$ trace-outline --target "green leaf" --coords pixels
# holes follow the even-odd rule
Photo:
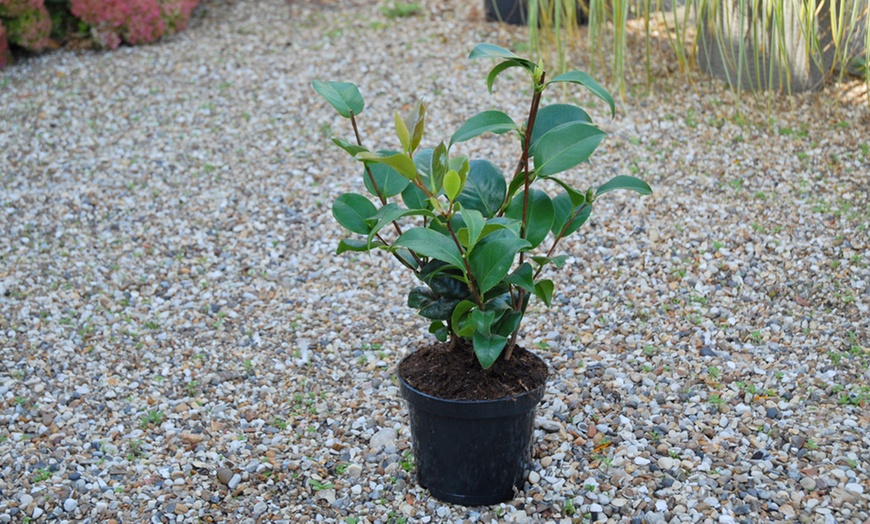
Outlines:
[[[596,189],[596,198],[601,195],[614,190],[621,189],[627,189],[632,190],[642,195],[648,195],[652,193],[650,186],[645,182],[635,177],[626,175],[618,175],[613,178],[601,186]]]
[[[482,43],[475,46],[469,54],[469,59],[484,58],[508,58],[517,59],[521,57],[502,47],[487,43]]]
[[[462,257],[457,246],[450,237],[427,228],[416,227],[408,230],[397,239],[393,245],[398,246],[405,247],[420,255],[440,260],[454,267],[464,270],[464,265]]]
[[[523,317],[523,313],[519,311],[515,311],[511,310],[505,314],[502,318],[496,325],[494,329],[496,334],[509,338],[519,327]]]
[[[546,265],[548,263],[552,263],[557,268],[561,268],[564,264],[568,257],[567,255],[560,255],[553,257],[535,256],[531,257],[534,262],[540,266]]]
[[[364,101],[356,85],[344,82],[325,82],[315,79],[312,83],[314,89],[345,118],[350,118],[351,114],[358,115],[362,113],[364,109]]]
[[[447,328],[442,321],[434,321],[430,324],[429,331],[431,334],[435,335],[436,339],[441,342],[446,342],[449,334],[449,332]]]
[[[568,104],[553,104],[540,109],[536,117],[534,127],[532,131],[530,150],[530,156],[534,156],[537,143],[540,138],[548,132],[562,125],[581,122],[586,123],[591,123],[591,118],[584,110],[576,106]]]
[[[472,277],[476,283],[479,293],[484,294],[502,281],[508,273],[518,252],[522,249],[529,247],[529,243],[525,240],[518,238],[500,238],[483,242],[473,251],[468,256]]]
[[[473,209],[479,211],[484,217],[489,218],[495,216],[505,199],[506,183],[503,174],[499,168],[487,160],[474,160],[469,163],[469,170],[465,185],[457,200],[461,205],[463,209]]]
[[[461,180],[458,173],[454,170],[449,170],[445,176],[443,185],[445,194],[451,202],[455,201],[460,192],[461,192],[462,186]]]
[[[467,178],[470,168],[470,166],[468,158],[464,156],[460,156],[449,159],[449,168],[457,171],[463,180]]]
[[[349,238],[340,240],[339,245],[336,251],[337,255],[346,252],[365,252],[371,249],[385,246],[384,242],[377,241],[370,244],[367,240],[359,239],[351,239]]]
[[[412,152],[416,150],[420,143],[424,133],[425,111],[425,107],[421,101],[418,101],[414,108],[413,108],[404,121],[406,127],[410,132],[410,151]]]
[[[585,72],[575,70],[559,75],[551,80],[546,84],[561,82],[565,82],[577,84],[584,86],[597,97],[606,102],[610,108],[612,118],[615,114],[615,105],[612,97],[607,90],[600,85]]]
[[[414,309],[420,309],[429,305],[437,300],[437,298],[430,288],[424,286],[420,286],[412,289],[409,293],[407,301],[407,306]]]
[[[481,333],[486,336],[490,336],[494,324],[500,319],[504,312],[503,310],[499,312],[495,310],[487,310],[473,309],[470,314],[470,320],[474,326],[476,333]]]
[[[489,73],[486,80],[488,91],[491,95],[493,92],[493,87],[495,79],[503,72],[508,69],[514,67],[521,67],[529,70],[524,64],[516,60],[507,60],[496,65]]]
[[[463,337],[471,336],[474,331],[473,325],[463,326],[465,318],[469,311],[476,307],[475,303],[468,300],[463,300],[455,307],[451,316],[451,324],[456,335]]]
[[[530,71],[535,69],[536,64],[530,60],[523,58],[504,48],[492,44],[482,43],[474,47],[468,57],[472,59],[483,58],[495,58],[508,59],[517,62]]]
[[[470,253],[480,238],[486,223],[484,217],[479,211],[472,209],[462,209],[462,218],[465,224],[466,228],[464,229],[465,233],[466,241],[464,245]]]
[[[453,311],[456,306],[460,301],[455,299],[441,298],[424,307],[419,311],[419,315],[432,320],[446,320],[450,318]]]
[[[352,232],[367,235],[371,230],[371,226],[365,221],[377,213],[376,207],[365,196],[354,193],[346,193],[339,196],[334,202],[332,208],[333,215],[340,225]]]
[[[399,208],[395,202],[390,202],[381,208],[374,216],[370,217],[367,221],[370,225],[374,222],[372,229],[368,235],[368,242],[372,242],[376,234],[383,228],[402,217],[409,216],[425,216],[430,218],[435,216],[432,212],[426,209],[405,209]]]
[[[488,132],[496,134],[503,134],[518,129],[513,120],[508,115],[501,111],[493,110],[482,112],[473,116],[464,123],[453,135],[450,140],[450,146],[457,143],[466,141]]]
[[[512,273],[505,278],[504,282],[521,288],[529,292],[533,292],[534,288],[534,278],[532,266],[526,262],[521,265]]]
[[[402,192],[402,200],[407,207],[413,209],[431,209],[428,199],[424,192],[413,184],[409,184]]]
[[[429,191],[435,196],[442,190],[444,178],[449,170],[449,159],[446,145],[442,141],[432,152],[428,184]]]
[[[407,152],[411,152],[411,139],[408,127],[397,111],[394,114],[394,122],[396,133],[400,141],[403,151]]]
[[[492,366],[499,357],[507,344],[507,337],[499,335],[486,336],[479,332],[475,332],[473,336],[473,344],[475,355],[484,370]]]
[[[551,180],[561,186],[566,192],[570,198],[571,203],[576,207],[581,205],[585,203],[585,194],[578,191],[560,179],[556,177],[552,176],[544,177],[545,179]]]
[[[525,238],[530,244],[530,248],[536,247],[542,243],[549,233],[554,221],[554,206],[548,195],[543,191],[535,189],[529,189],[528,214],[526,224]],[[507,217],[522,221],[524,201],[523,194],[521,191],[514,197],[505,213]]]
[[[559,173],[574,167],[587,160],[604,138],[605,133],[596,127],[585,123],[574,123],[560,126],[548,132],[539,139],[537,146],[535,160],[535,171],[540,176],[547,176]]]
[[[368,149],[362,146],[350,143],[337,138],[332,138],[333,143],[335,144],[352,156],[354,156],[358,153],[368,151]]]
[[[584,224],[591,214],[593,205],[586,203],[579,205],[573,205],[571,197],[566,193],[561,193],[553,199],[555,218],[552,227],[553,235],[558,238],[562,238],[566,237],[574,232]]]
[[[552,281],[548,279],[544,279],[536,282],[535,287],[534,294],[545,303],[547,307],[550,307],[553,293],[554,289],[554,285]]]
[[[410,180],[414,180],[417,175],[415,162],[409,156],[403,153],[398,153],[389,155],[380,153],[361,152],[355,156],[359,160],[387,165],[393,168],[404,177]]]
[[[381,194],[385,199],[396,195],[402,192],[410,185],[410,181],[391,167],[385,164],[369,164],[368,168],[373,176],[369,177],[369,172],[364,170],[363,175],[364,184],[369,193],[375,196],[379,195],[375,186],[380,189]],[[374,177],[374,184],[371,182]]]

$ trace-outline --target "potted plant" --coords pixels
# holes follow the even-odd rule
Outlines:
[[[532,296],[550,306],[555,285],[543,272],[562,266],[568,256],[556,253],[561,241],[576,231],[589,217],[596,198],[620,187],[648,195],[652,191],[646,183],[631,176],[617,176],[599,187],[580,192],[558,175],[585,162],[605,136],[582,108],[565,104],[542,105],[545,89],[556,83],[579,84],[607,103],[613,116],[615,103],[609,93],[584,72],[573,71],[548,79],[543,66],[495,45],[479,44],[469,57],[499,59],[485,80],[490,91],[498,75],[515,67],[528,76],[532,94],[526,121],[518,123],[503,111],[489,110],[470,117],[449,139],[429,148],[420,148],[424,135],[425,107],[421,102],[404,118],[396,112],[394,120],[399,150],[373,150],[364,146],[356,118],[364,111],[364,100],[354,83],[314,81],[313,86],[352,126],[354,142],[333,138],[333,142],[362,164],[363,182],[369,196],[348,192],[337,197],[332,208],[335,219],[353,235],[340,241],[337,253],[379,250],[389,253],[419,281],[408,293],[407,304],[431,322],[429,329],[439,342],[409,354],[398,366],[400,389],[408,403],[418,482],[439,499],[469,505],[493,504],[512,498],[529,464],[535,407],[542,397],[548,372],[544,361],[517,345],[517,335]],[[453,146],[487,133],[513,133],[519,141],[517,169],[507,178],[493,162],[451,154]]]

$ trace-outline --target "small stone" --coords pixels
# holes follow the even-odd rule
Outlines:
[[[861,484],[855,483],[847,483],[844,487],[845,491],[855,494],[859,495],[864,493],[864,488]]]
[[[195,444],[202,442],[205,438],[204,434],[198,433],[194,433],[187,431],[182,431],[179,436],[183,440],[190,443]]]
[[[177,503],[175,507],[174,512],[176,515],[182,515],[186,514],[189,510],[189,509],[185,504],[181,503]]]
[[[750,506],[746,504],[738,504],[740,505],[735,505],[733,508],[734,514],[740,516],[749,514],[751,510]]]
[[[543,457],[540,461],[542,467],[545,468],[549,467],[552,463],[553,461],[552,457],[546,456],[547,457]]]
[[[775,419],[777,419],[781,417],[781,413],[779,411],[776,407],[768,407],[766,410],[766,414],[768,418]]]
[[[396,430],[392,428],[384,428],[373,435],[370,440],[370,447],[375,451],[388,447],[394,447],[398,435]]]
[[[530,484],[537,484],[540,480],[540,474],[534,471],[530,471],[528,479]]]
[[[649,512],[644,515],[643,520],[643,524],[664,524],[666,521],[664,513],[656,512]]]
[[[330,505],[334,503],[336,499],[335,493],[335,489],[324,489],[317,492],[317,499],[321,500],[325,500]]]
[[[701,346],[700,351],[700,356],[705,357],[717,357],[719,356],[716,351],[715,351],[709,346],[703,345],[705,346]]]
[[[34,500],[34,499],[31,495],[27,494],[22,494],[19,499],[19,503],[21,507],[26,508],[30,506],[30,505]]]
[[[657,466],[663,470],[673,470],[675,463],[674,459],[668,456],[669,457],[660,457],[657,461]]]
[[[240,474],[234,474],[227,484],[227,487],[231,490],[235,490],[238,486],[240,483],[242,478]]]
[[[610,503],[612,507],[620,508],[624,507],[627,503],[628,501],[624,498],[618,497],[613,499]]]
[[[78,504],[76,500],[71,498],[67,498],[63,503],[63,508],[65,512],[70,513],[74,511],[77,508]]]
[[[362,470],[362,466],[355,464],[350,464],[347,469],[346,472],[349,478],[356,479],[360,477]]]
[[[34,520],[38,519],[45,513],[43,509],[37,506],[33,509],[32,515],[32,519]]]
[[[536,425],[545,431],[550,433],[554,433],[559,432],[562,428],[561,424],[556,421],[542,418],[538,418],[536,421]]]
[[[255,516],[258,516],[266,512],[268,508],[268,506],[265,502],[261,501],[258,502],[258,503],[254,505],[253,510]]]
[[[233,472],[228,468],[222,468],[217,469],[217,477],[219,482],[225,485],[227,485],[233,477]]]
[[[652,462],[648,459],[643,457],[637,457],[634,459],[634,463],[639,466],[645,466],[650,464]]]
[[[800,482],[800,485],[806,490],[811,491],[816,489],[816,483],[814,479],[810,477],[803,477]]]

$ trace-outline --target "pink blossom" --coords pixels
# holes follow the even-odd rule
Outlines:
[[[6,36],[10,42],[33,51],[40,51],[50,46],[51,21],[49,13],[40,0],[37,7],[30,7],[11,18],[5,18]]]
[[[70,0],[71,12],[93,28],[92,32],[98,44],[111,48],[117,47],[121,39],[125,42],[133,45],[153,42],[167,32],[171,33],[183,29],[186,25],[191,13],[200,0]]]
[[[9,18],[14,18],[19,16],[25,12],[38,9],[44,6],[44,0],[0,0],[0,17]]]

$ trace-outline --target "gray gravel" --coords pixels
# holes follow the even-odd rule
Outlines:
[[[384,257],[333,256],[340,233],[328,210],[334,196],[361,187],[358,171],[326,139],[348,131],[309,88],[312,78],[356,80],[369,100],[361,123],[369,144],[388,143],[392,111],[426,97],[432,141],[441,139],[473,112],[505,104],[518,119],[525,105],[522,94],[500,79],[492,101],[482,81],[487,65],[463,59],[475,42],[522,43],[525,31],[481,22],[478,10],[458,0],[425,2],[421,16],[391,20],[365,2],[212,1],[206,1],[189,30],[157,45],[108,52],[60,53],[25,60],[0,73],[0,502],[0,522],[42,521],[79,522],[393,522],[786,522],[863,523],[870,520],[870,314],[870,194],[870,114],[856,81],[769,105],[735,97],[714,82],[663,78],[651,95],[643,95],[641,78],[612,121],[597,104],[590,111],[610,134],[591,166],[570,176],[580,186],[599,183],[614,174],[635,172],[653,184],[655,196],[639,199],[620,194],[601,202],[587,228],[567,248],[574,256],[555,278],[560,284],[551,311],[534,305],[521,340],[550,361],[553,376],[538,414],[534,464],[525,492],[509,504],[485,508],[459,508],[435,501],[413,481],[407,416],[393,374],[399,358],[427,340],[424,323],[402,305],[410,277]],[[514,161],[500,139],[472,143],[468,153],[488,152],[505,167]],[[656,54],[653,73],[662,77],[673,59]]]

